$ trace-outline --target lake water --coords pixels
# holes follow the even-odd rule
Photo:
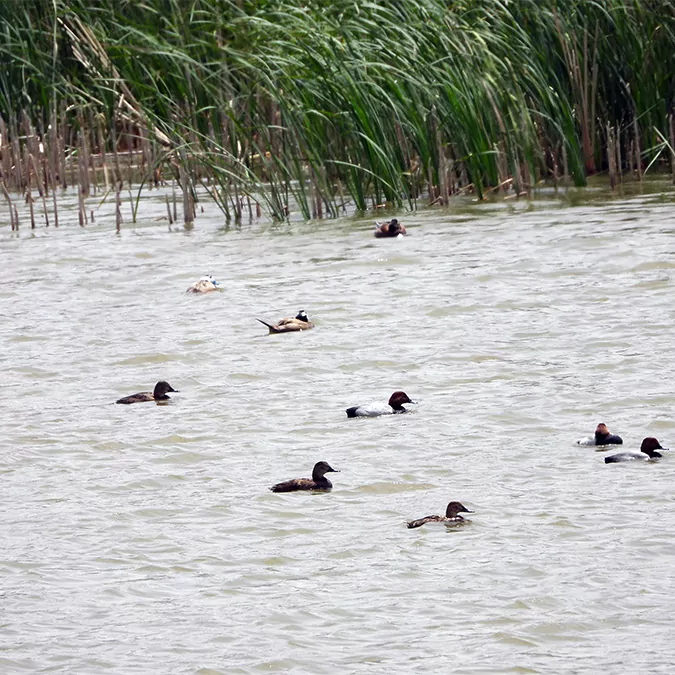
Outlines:
[[[62,197],[61,228],[10,231],[6,202],[0,203],[0,330],[3,382],[0,388],[0,571],[1,605],[0,672],[9,673],[222,674],[284,672],[305,673],[612,674],[673,672],[675,585],[675,456],[668,452],[659,463],[603,464],[604,452],[574,444],[602,421],[624,438],[624,449],[636,449],[647,435],[675,448],[673,331],[675,327],[675,193],[666,180],[614,196],[600,188],[541,195],[532,201],[456,202],[452,207],[399,215],[411,236],[388,241],[372,238],[372,218],[275,225],[264,222],[227,227],[208,204],[191,231],[166,225],[163,194],[146,193],[138,222],[115,234],[114,207],[102,207],[94,225],[78,227],[75,196]],[[337,467],[331,494],[273,494],[266,488],[284,479],[308,475],[318,459]],[[343,409],[361,403],[383,403],[399,388],[420,402],[410,415],[348,420]],[[405,520],[441,512],[455,498],[476,512],[464,527],[406,529]],[[150,388],[161,378],[180,390],[168,405],[113,405],[116,398]],[[272,321],[306,309],[316,330],[270,337],[255,317]],[[191,297],[183,290],[206,272],[221,280],[223,292]]]

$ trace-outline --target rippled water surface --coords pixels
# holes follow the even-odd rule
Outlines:
[[[412,236],[394,240],[374,240],[371,219],[225,227],[217,213],[204,213],[190,232],[154,219],[165,211],[163,197],[148,196],[146,219],[116,235],[112,213],[83,229],[64,209],[61,228],[10,231],[5,203],[0,208],[0,332],[3,381],[0,390],[1,616],[0,671],[8,673],[378,673],[671,673],[674,660],[675,456],[667,452],[661,462],[604,465],[604,453],[573,443],[603,421],[634,450],[647,435],[675,448],[673,334],[675,323],[675,195],[665,181],[640,194],[611,197],[599,190],[518,202],[460,203],[449,209],[399,215]],[[321,458],[338,469],[331,494],[272,494],[267,487],[283,479],[306,475]],[[371,401],[382,404],[399,388],[420,402],[411,415],[346,420],[345,407]],[[468,525],[407,530],[405,520],[443,511],[452,498],[475,510]],[[118,397],[150,388],[161,378],[180,390],[168,405],[114,406]],[[316,330],[269,337],[255,318],[274,320],[306,308]],[[203,296],[186,296],[184,289],[206,272],[219,278],[224,291]]]

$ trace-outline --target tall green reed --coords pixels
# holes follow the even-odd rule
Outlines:
[[[86,0],[9,0],[0,21],[0,55],[9,66],[0,73],[0,113],[16,138],[23,110],[37,128],[46,130],[60,110],[65,146],[74,146],[82,121],[94,117],[106,119],[88,145],[111,154],[125,137],[129,149],[144,148],[144,181],[161,171],[195,196],[201,184],[229,218],[240,218],[258,208],[281,220],[294,207],[306,218],[338,215],[348,202],[360,211],[384,205],[414,208],[421,198],[441,204],[457,191],[472,190],[480,197],[497,187],[526,193],[541,180],[566,174],[578,185],[607,165],[607,144],[617,145],[624,169],[648,167],[670,136],[669,118],[675,94],[672,73],[675,38],[675,14],[666,0],[643,0],[569,3],[556,0],[483,0],[315,1],[211,0],[120,0],[116,3]]]

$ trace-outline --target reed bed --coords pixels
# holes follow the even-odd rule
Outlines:
[[[114,197],[121,226],[120,194],[131,189],[131,219],[136,219],[140,191],[172,181],[181,194],[166,205],[169,221],[176,221],[178,200],[185,224],[194,222],[199,197],[214,199],[228,220],[266,215],[283,220],[294,207],[306,218],[334,217],[348,209],[415,208],[419,202],[444,205],[457,193],[525,195],[542,182],[583,185],[590,174],[606,171],[613,185],[659,167],[675,168],[674,123],[675,10],[669,0],[593,1],[405,0],[359,3],[352,0],[262,3],[251,0],[120,0],[114,4],[85,0],[9,0],[0,19],[0,51],[8,67],[0,75],[0,187],[13,215],[20,194],[37,208],[58,227],[55,192],[72,185],[79,191],[80,224],[87,225],[86,196]],[[47,216],[49,198],[53,201],[52,221]]]

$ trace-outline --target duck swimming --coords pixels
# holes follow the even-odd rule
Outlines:
[[[419,519],[407,522],[407,527],[411,529],[419,527],[430,522],[440,522],[450,524],[461,522],[466,522],[464,518],[459,514],[460,512],[473,513],[459,502],[453,501],[447,505],[445,516],[436,515],[432,515]]]
[[[167,392],[177,392],[178,390],[173,389],[169,383],[165,381],[160,381],[156,384],[153,392],[142,392],[121,398],[115,402],[118,404],[130,404],[140,402],[169,400],[171,397],[167,396]]]
[[[668,448],[663,448],[655,437],[645,437],[642,442],[640,452],[625,452],[605,457],[604,459],[605,463],[614,463],[639,460],[646,461],[661,458],[662,454],[656,451],[660,449],[665,450]]]
[[[397,414],[409,412],[403,405],[405,403],[416,404],[416,402],[410,399],[406,393],[402,391],[396,391],[390,396],[388,404],[393,410],[381,409],[373,409],[366,406],[354,406],[346,409],[347,418],[362,417],[372,417],[393,414]]]
[[[594,436],[577,440],[577,444],[586,446],[593,445],[597,446],[615,444],[619,445],[624,443],[620,436],[611,434],[606,424],[601,423],[597,425]]]
[[[269,328],[269,334],[301,331],[310,329],[314,327],[313,323],[311,323],[305,310],[300,310],[294,318],[284,318],[274,325],[268,323],[260,319],[256,319]]]
[[[376,222],[374,235],[376,238],[395,237],[402,235],[406,235],[407,233],[404,226],[400,224],[401,223],[395,218],[391,220],[383,223]]]
[[[338,471],[334,469],[325,461],[320,461],[314,465],[311,479],[303,478],[292,479],[287,481],[276,484],[269,489],[274,492],[287,492],[307,490],[328,490],[332,489],[332,483],[325,477],[325,473]]]
[[[217,290],[220,290],[220,285],[214,278],[212,275],[206,275],[201,277],[198,281],[191,285],[186,291],[186,293],[206,293]]]

